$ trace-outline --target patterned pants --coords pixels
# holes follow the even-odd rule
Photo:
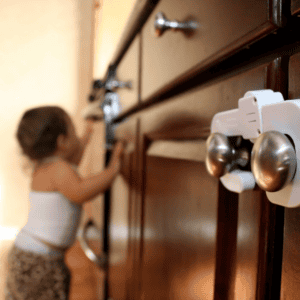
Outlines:
[[[5,300],[48,300],[52,299],[67,300],[69,295],[70,275],[70,271],[64,262],[63,258],[54,258],[49,255],[43,255],[27,252],[13,246],[8,256],[8,263],[9,267],[7,277],[5,296]]]

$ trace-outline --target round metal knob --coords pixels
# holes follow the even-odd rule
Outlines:
[[[213,133],[208,137],[206,144],[207,152],[205,161],[207,170],[209,174],[217,178],[221,177],[238,165],[245,167],[249,162],[250,156],[248,150],[244,148],[236,150],[230,142],[227,136],[220,133]]]
[[[161,36],[167,29],[190,31],[197,29],[199,25],[196,21],[179,22],[175,20],[172,21],[168,20],[162,12],[160,12],[156,14],[155,19],[154,28],[155,26],[155,32],[157,36]]]
[[[281,133],[276,131],[269,131],[260,135],[255,142],[252,150],[251,159],[251,169],[257,183],[263,190],[270,192],[275,192],[285,187],[293,179],[296,169],[297,163],[296,154],[293,146],[288,137]]]

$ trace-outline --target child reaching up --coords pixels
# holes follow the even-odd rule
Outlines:
[[[108,167],[101,173],[84,178],[80,177],[76,170],[92,132],[92,124],[90,120],[83,138],[79,138],[76,133],[74,125],[68,114],[62,109],[56,106],[45,106],[32,109],[25,112],[18,127],[17,138],[24,154],[33,162],[34,168],[32,175],[31,190],[29,194],[30,206],[28,221],[17,236],[8,258],[9,265],[5,295],[5,300],[62,299],[68,299],[70,279],[70,273],[64,261],[65,251],[74,243],[82,210],[82,204],[105,192],[109,188],[120,169],[123,146],[120,141],[116,144]]]

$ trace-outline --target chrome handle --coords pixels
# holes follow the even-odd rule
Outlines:
[[[102,268],[104,268],[107,263],[107,255],[105,254],[100,255],[102,256],[97,256],[89,246],[88,243],[85,238],[87,230],[91,227],[95,227],[94,223],[92,220],[88,220],[88,221],[85,225],[81,233],[78,238],[78,239],[83,250],[86,256],[99,267]],[[100,234],[99,232],[99,236],[100,238]]]
[[[161,36],[166,30],[171,29],[175,30],[192,31],[198,28],[199,26],[198,22],[194,21],[179,22],[175,20],[172,21],[168,20],[162,12],[156,13],[154,27],[155,28],[155,32],[157,36]]]
[[[226,135],[219,133],[213,133],[208,137],[206,144],[206,149],[207,153],[205,162],[208,173],[213,176],[218,178],[221,177],[232,170],[238,165],[244,167],[247,165],[250,159],[250,154],[246,148],[235,149],[230,141]],[[240,144],[241,138],[240,141],[236,144]]]
[[[294,147],[287,136],[277,131],[269,131],[260,135],[256,140],[253,147],[251,155],[251,169],[257,183],[263,190],[270,192],[275,192],[284,188],[287,184],[291,182],[295,174],[297,163],[296,155]]]

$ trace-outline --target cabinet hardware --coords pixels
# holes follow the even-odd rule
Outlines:
[[[242,192],[234,186],[235,175],[239,174],[242,185],[248,180],[254,180],[266,193],[268,198],[272,203],[287,207],[296,207],[300,206],[300,167],[297,163],[300,158],[300,152],[296,150],[300,148],[300,99],[285,101],[281,93],[270,90],[248,91],[238,102],[238,109],[235,109],[219,113],[214,116],[211,125],[211,131],[212,135],[208,139],[206,158],[209,162],[210,152],[217,152],[221,146],[215,145],[215,149],[211,149],[212,146],[210,142],[214,137],[216,133],[224,135],[228,137],[240,136],[251,141],[254,145],[252,149],[250,160],[251,162],[251,172],[235,169],[232,171],[226,169],[226,160],[230,165],[230,150],[229,153],[229,158],[225,157],[219,167],[221,171],[219,173],[221,182],[228,188],[235,192]],[[252,189],[255,187],[251,184],[245,189]],[[208,172],[214,175],[209,169],[210,165],[207,165]]]
[[[106,92],[104,100],[101,106],[102,109],[104,114],[104,118],[106,130],[106,149],[111,149],[113,146],[115,141],[114,139],[115,135],[115,131],[118,125],[113,123],[113,120],[120,114],[121,110],[121,105],[120,101],[119,96],[116,92]]]
[[[175,20],[172,21],[168,20],[162,12],[158,12],[155,17],[154,28],[155,28],[155,32],[157,36],[161,36],[165,31],[169,29],[187,31],[187,32],[192,31],[198,28],[199,26],[198,22],[194,21],[179,22]]]
[[[119,96],[116,92],[107,92],[104,96],[104,100],[100,99],[91,103],[83,109],[81,114],[84,119],[91,119],[99,121],[104,119],[105,123],[106,131],[106,148],[111,149],[114,143],[115,130],[118,125],[113,123],[114,119],[120,114],[121,110],[121,105],[120,101]]]
[[[293,146],[289,139],[283,134],[277,131],[269,131],[260,135],[255,142],[252,150],[251,161],[251,169],[257,183],[264,191],[275,192],[284,188],[293,178],[295,174],[297,162],[296,154]]]
[[[94,222],[90,219],[91,220],[88,220],[84,227],[82,231],[79,235],[78,239],[83,250],[86,256],[99,267],[102,268],[104,268],[107,263],[107,256],[106,254],[102,254],[101,256],[96,255],[93,251],[89,246],[87,241],[86,240],[86,233],[90,227],[95,227],[95,226]],[[100,232],[99,234],[99,239],[100,237]]]
[[[235,149],[230,142],[228,137],[221,133],[215,133],[211,134],[207,140],[207,146],[206,167],[210,175],[218,178],[233,170],[236,166],[240,166],[245,167],[249,163],[250,159],[250,154],[248,150],[244,148],[239,149]]]
[[[131,89],[132,87],[132,82],[130,81],[125,82],[116,80],[116,79],[112,80],[111,80],[107,82],[106,83],[105,88],[108,90],[112,90],[116,88],[126,88]]]

